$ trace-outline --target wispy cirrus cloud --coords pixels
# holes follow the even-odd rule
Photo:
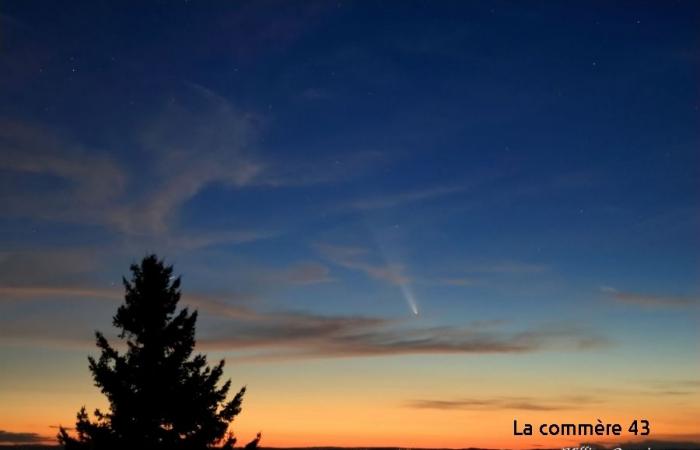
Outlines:
[[[267,118],[260,114],[240,110],[226,98],[201,85],[189,82],[187,92],[168,104],[161,113],[148,122],[139,135],[139,143],[151,157],[150,184],[141,188],[142,193],[136,199],[115,208],[109,217],[117,227],[132,234],[156,234],[171,230],[177,222],[179,209],[208,186],[216,186],[232,189],[261,188],[277,189],[281,188],[338,182],[365,173],[369,168],[382,163],[383,156],[378,152],[353,149],[353,153],[297,159],[269,155],[259,144]]]
[[[140,143],[152,158],[150,185],[144,186],[146,192],[136,201],[115,210],[111,217],[119,227],[132,233],[161,232],[169,228],[179,207],[208,185],[215,183],[235,187],[249,186],[263,171],[265,163],[257,156],[255,144],[259,128],[259,117],[238,110],[228,101],[214,92],[199,85],[190,84],[188,94],[180,101],[170,102],[164,110],[146,125],[140,134]]]
[[[4,172],[0,205],[8,216],[81,224],[100,225],[134,239],[147,239],[149,243],[167,247],[193,248],[222,243],[238,243],[267,238],[276,232],[240,230],[191,232],[178,228],[176,214],[182,204],[209,183],[222,182],[244,185],[257,171],[254,161],[239,156],[239,147],[246,145],[246,119],[220,105],[218,114],[223,117],[211,121],[210,126],[219,128],[219,135],[226,134],[217,142],[215,129],[199,129],[189,143],[183,135],[197,126],[195,122],[186,124],[171,117],[163,120],[173,128],[160,131],[169,138],[162,137],[155,159],[144,158],[147,167],[141,169],[151,185],[141,186],[139,180],[127,175],[127,163],[118,161],[105,151],[86,148],[45,128],[17,121],[0,120],[0,171]],[[174,142],[186,146],[187,151],[178,152]],[[212,114],[205,111],[202,117],[212,119]],[[154,131],[152,139],[157,140],[160,135]],[[212,135],[205,139],[202,134]]]
[[[470,286],[481,283],[486,276],[508,276],[531,275],[549,272],[550,268],[548,265],[509,260],[492,262],[472,263],[459,266],[459,270],[451,270],[453,276],[433,276],[413,277],[408,274],[405,265],[397,263],[389,263],[377,260],[369,249],[364,247],[339,245],[324,243],[317,243],[313,246],[319,254],[333,264],[344,268],[361,272],[373,279],[399,286],[411,283],[430,285],[457,286]]]
[[[90,211],[103,211],[116,201],[124,192],[128,178],[123,167],[106,153],[92,151],[42,127],[17,121],[0,120],[0,171],[4,172],[0,204],[5,214],[11,215],[72,222],[79,221],[92,224],[101,222],[105,217],[101,214],[91,214]],[[29,178],[34,183],[26,183]]]
[[[616,301],[622,303],[651,308],[691,308],[700,306],[700,298],[694,297],[673,296],[648,294],[621,291],[609,286],[604,286],[599,289]]]
[[[0,169],[2,173],[0,206],[8,216],[85,225],[99,225],[139,246],[143,241],[160,248],[194,249],[220,244],[250,242],[277,236],[284,230],[275,229],[193,230],[183,225],[180,215],[182,208],[205,189],[213,186],[235,191],[249,188],[272,189],[342,181],[364,173],[383,161],[380,152],[355,150],[342,156],[328,155],[311,159],[282,159],[266,154],[258,145],[265,120],[264,116],[240,110],[224,97],[202,86],[190,83],[181,93],[132,133],[133,145],[141,151],[138,161],[125,159],[123,152],[85,147],[68,136],[58,134],[39,125],[18,121],[0,120]]]
[[[158,248],[161,252],[171,253],[194,250],[222,245],[233,245],[249,243],[276,238],[284,232],[280,230],[229,230],[225,231],[209,230],[189,230],[177,229],[154,234],[129,235],[127,239],[129,246],[138,252],[145,248]]]
[[[398,286],[412,282],[411,279],[405,272],[405,267],[400,264],[386,264],[369,262],[370,253],[368,249],[361,247],[340,246],[323,243],[317,243],[314,247],[321,255],[332,263],[347,269],[359,271],[374,279],[382,281]]]

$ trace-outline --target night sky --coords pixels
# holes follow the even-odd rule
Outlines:
[[[183,303],[199,310],[198,348],[213,358],[224,357],[234,386],[246,384],[249,391],[235,429],[244,441],[262,429],[264,445],[396,445],[412,447],[508,447],[557,446],[553,439],[512,437],[512,419],[624,422],[645,416],[659,439],[699,439],[700,400],[700,3],[694,1],[618,2],[396,1],[368,2],[194,2],[82,2],[2,1],[0,12],[0,443],[51,441],[59,424],[70,425],[79,406],[105,406],[87,370],[87,354],[95,354],[94,329],[115,336],[110,320],[122,298],[121,278],[131,263],[154,251],[183,276]]]

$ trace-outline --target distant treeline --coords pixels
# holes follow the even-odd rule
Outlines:
[[[648,442],[626,443],[617,445],[624,450],[647,450],[649,447],[666,450],[700,450],[700,443],[694,442],[676,442],[654,441],[646,441]],[[259,447],[258,450],[498,450],[496,449],[474,448],[473,447],[460,449],[442,449],[416,448],[412,449],[403,447],[359,447],[355,448],[349,447],[291,447],[287,448],[279,447]],[[0,450],[52,450],[63,449],[58,445],[33,445],[29,444],[11,445],[4,445],[0,444]],[[610,447],[594,446],[593,450],[611,450],[617,447]],[[563,450],[560,448],[553,448],[551,449],[539,448],[535,450]]]

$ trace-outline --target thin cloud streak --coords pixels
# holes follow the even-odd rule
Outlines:
[[[52,439],[32,432],[15,432],[0,430],[0,444],[14,444],[18,445],[23,444],[35,444],[49,441]]]
[[[457,193],[464,192],[467,188],[463,186],[440,186],[429,188],[392,194],[357,200],[347,203],[341,209],[347,208],[361,211],[392,208],[412,203],[434,199]]]
[[[87,275],[102,267],[102,262],[98,256],[100,252],[94,249],[80,248],[70,249],[38,249],[19,251],[12,251],[0,252],[0,286],[6,285],[23,286],[70,285],[83,279]]]
[[[389,283],[397,286],[401,286],[411,282],[411,278],[405,274],[405,267],[399,264],[374,264],[369,262],[365,259],[369,252],[366,248],[340,246],[320,243],[315,245],[316,250],[324,257],[332,263],[347,269],[356,270],[364,273],[371,278]]]
[[[303,312],[288,311],[267,313],[239,304],[250,299],[244,295],[237,298],[196,294],[184,294],[182,302],[197,309],[215,323],[206,327],[206,333],[198,339],[201,348],[231,352],[254,351],[247,359],[256,360],[291,358],[313,358],[379,356],[422,354],[521,354],[554,350],[581,351],[598,349],[610,343],[603,337],[563,325],[538,328],[520,331],[505,331],[498,328],[500,323],[421,328],[413,321],[366,316],[326,316]],[[92,345],[92,333],[83,324],[73,327],[48,321],[28,327],[20,322],[1,327],[3,341],[15,342],[31,338],[32,342],[44,341],[49,345],[76,345],[83,334],[85,346]],[[26,298],[52,298],[89,299],[97,297],[114,301],[121,299],[121,293],[116,290],[98,290],[79,288],[14,288],[4,287],[0,292]],[[25,332],[28,328],[34,330],[29,337]]]
[[[0,300],[6,301],[15,299],[39,299],[58,298],[62,299],[71,298],[76,298],[80,299],[89,298],[93,299],[96,298],[114,300],[119,300],[123,298],[123,293],[119,291],[95,288],[71,287],[59,287],[37,286],[32,287],[22,286],[0,286]]]
[[[260,276],[264,281],[277,283],[297,285],[312,285],[332,282],[337,281],[330,276],[330,270],[327,266],[313,262],[299,262],[285,269],[277,270],[269,270],[265,272]]]
[[[550,269],[547,265],[513,261],[506,261],[502,262],[467,266],[463,269],[469,273],[498,274],[534,274],[546,272]]]
[[[236,335],[209,337],[200,341],[205,348],[229,351],[259,347],[275,347],[273,352],[261,352],[246,359],[260,360],[295,357],[303,358],[389,356],[419,354],[521,354],[555,350],[580,351],[597,349],[609,345],[609,341],[602,337],[578,331],[554,331],[546,329],[538,329],[516,332],[465,327],[411,328],[401,327],[400,323],[367,317],[342,318],[307,316],[300,323],[294,315],[286,315],[282,321],[271,320],[264,327],[257,323],[255,328],[237,327]]]
[[[114,288],[110,289],[93,287],[72,286],[0,286],[0,300],[4,301],[35,300],[79,300],[104,299],[117,302],[123,300],[124,296],[123,290]],[[199,308],[203,311],[217,316],[222,315],[226,317],[249,319],[256,316],[244,308],[229,304],[225,299],[236,302],[244,302],[254,300],[253,296],[242,294],[232,294],[217,296],[202,294],[187,294],[182,297],[183,306],[193,306]]]
[[[0,196],[0,204],[4,212],[14,216],[93,224],[101,222],[104,218],[104,213],[123,194],[127,183],[127,177],[123,168],[115,161],[104,153],[83,147],[58,136],[50,130],[22,122],[2,120],[0,126],[0,169],[9,173],[7,179],[10,184],[13,177],[37,176],[60,179],[66,182],[57,187],[30,192],[19,189],[13,185],[6,186],[4,195]]]
[[[656,295],[619,291],[613,287],[603,286],[601,290],[617,302],[626,304],[652,308],[691,308],[700,306],[700,298],[675,296]]]
[[[548,399],[525,397],[512,397],[504,396],[502,397],[480,398],[462,398],[453,400],[431,399],[418,399],[407,402],[406,406],[410,408],[443,410],[447,411],[456,410],[468,410],[472,411],[489,410],[505,410],[542,411],[558,411],[579,409],[582,405],[597,404],[603,402],[599,399],[585,396],[567,397],[558,399]]]

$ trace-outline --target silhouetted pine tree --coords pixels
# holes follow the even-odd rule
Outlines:
[[[186,307],[176,314],[176,307],[180,298],[180,278],[173,279],[173,269],[152,255],[144,258],[140,264],[131,266],[132,280],[122,279],[126,290],[124,304],[119,307],[112,324],[122,330],[119,337],[126,341],[127,348],[124,354],[112,348],[102,333],[96,331],[97,345],[101,351],[99,359],[89,358],[89,364],[95,383],[110,402],[110,412],[95,411],[95,420],[91,421],[84,407],[78,412],[76,425],[77,439],[71,436],[61,427],[58,438],[67,450],[75,449],[120,450],[132,449],[165,450],[205,449],[217,445],[230,450],[235,443],[235,438],[228,431],[229,424],[240,412],[245,386],[228,402],[226,398],[230,387],[230,380],[218,387],[224,364],[223,360],[212,368],[207,366],[206,356],[200,354],[194,355],[196,311],[190,313]],[[257,438],[245,446],[254,450],[260,439],[259,433]]]

